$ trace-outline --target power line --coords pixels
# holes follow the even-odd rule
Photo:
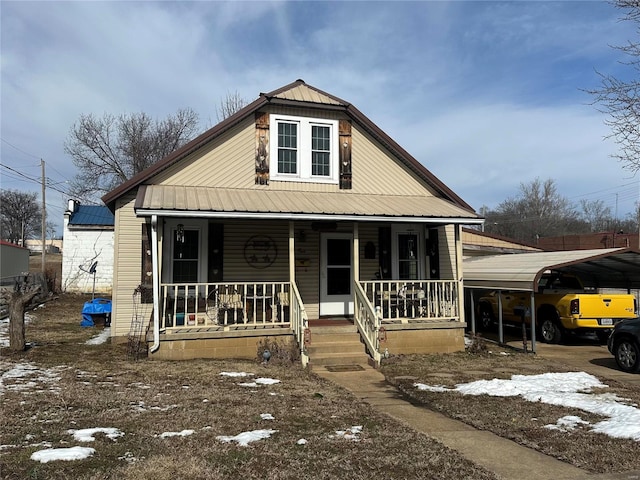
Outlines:
[[[2,142],[6,143],[8,145],[18,151],[24,154],[37,159],[40,160],[41,157],[39,156],[34,155],[12,144],[3,138],[1,138]]]

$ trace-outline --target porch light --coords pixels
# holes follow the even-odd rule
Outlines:
[[[180,243],[184,243],[185,242],[185,238],[184,225],[182,224],[178,224],[177,226],[176,237],[176,241]]]

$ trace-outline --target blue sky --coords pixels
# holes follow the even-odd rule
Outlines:
[[[633,23],[619,21],[623,13],[608,3],[591,1],[469,2],[57,2],[1,1],[1,163],[34,178],[40,175],[40,157],[46,161],[47,175],[57,188],[46,192],[50,218],[60,225],[67,196],[60,192],[76,171],[62,148],[70,130],[81,114],[145,112],[160,119],[187,106],[199,113],[203,131],[217,122],[216,105],[231,91],[249,100],[300,78],[355,105],[472,206],[495,208],[502,200],[518,194],[520,183],[528,183],[537,177],[554,179],[561,194],[577,204],[581,199],[601,200],[622,218],[631,211],[640,194],[639,181],[610,156],[616,149],[603,119],[584,90],[600,84],[596,71],[625,76],[621,53],[609,47],[637,38]],[[39,191],[39,185],[1,167],[1,188]]]

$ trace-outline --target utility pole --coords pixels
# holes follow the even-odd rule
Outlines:
[[[45,162],[41,158],[41,164],[42,186],[41,184],[42,192],[42,216],[41,229],[42,245],[41,270],[44,279],[46,268],[45,269],[46,254],[45,252],[46,248],[46,215],[45,192],[46,191],[45,184]]]

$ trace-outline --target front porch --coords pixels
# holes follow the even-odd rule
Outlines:
[[[255,358],[258,344],[264,337],[276,337],[299,348],[303,364],[309,363],[309,351],[313,346],[313,338],[335,322],[328,318],[321,323],[310,322],[296,284],[288,282],[235,282],[229,283],[161,284],[160,319],[158,336],[163,348],[151,358],[173,359],[206,358]],[[437,351],[453,351],[463,348],[464,323],[460,323],[458,281],[423,280],[407,282],[399,281],[369,281],[353,283],[353,314],[347,317],[360,337],[362,352],[369,356],[372,364],[378,364],[385,353],[431,353]]]

